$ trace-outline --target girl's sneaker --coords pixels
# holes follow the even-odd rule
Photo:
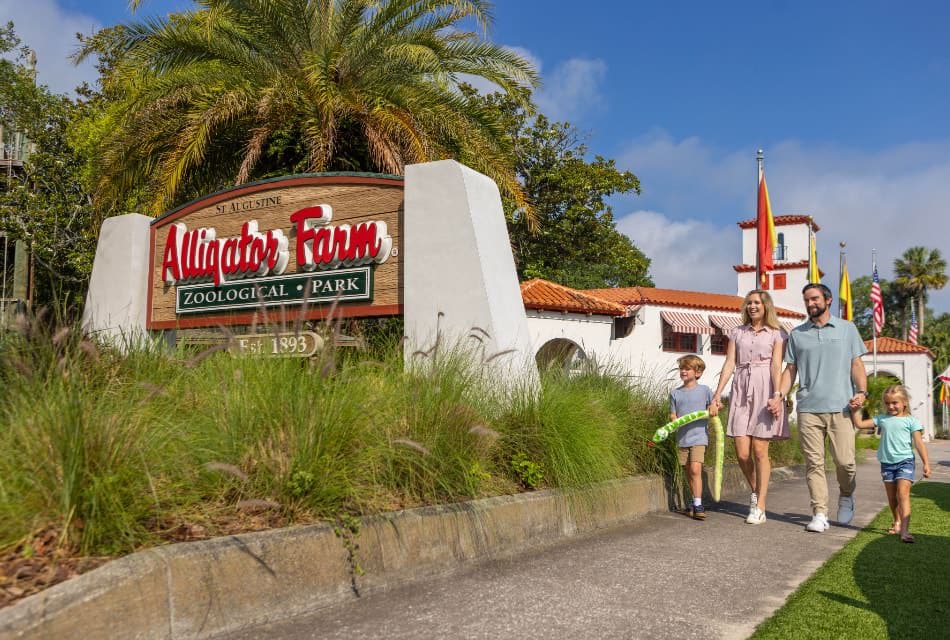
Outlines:
[[[701,505],[694,505],[692,508],[692,517],[697,520],[706,520],[706,512],[704,506],[700,504]]]
[[[757,507],[757,493],[753,491],[750,495],[750,499],[749,503],[750,507],[750,515]]]
[[[762,524],[766,522],[766,515],[764,511],[757,508],[758,507],[753,507],[750,512],[750,513],[746,519],[746,523],[751,524]]]

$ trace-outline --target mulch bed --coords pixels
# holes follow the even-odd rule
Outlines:
[[[0,609],[9,606],[20,600],[74,577],[92,570],[117,557],[110,556],[85,556],[63,544],[61,532],[52,527],[37,532],[28,539],[0,555]],[[251,503],[246,509],[231,513],[219,513],[203,523],[173,522],[154,523],[161,544],[201,540],[224,535],[233,535],[288,526],[287,518],[278,513]],[[299,521],[295,524],[307,524]]]
[[[104,557],[77,556],[61,545],[59,533],[51,528],[35,534],[30,540],[20,544],[12,550],[0,557],[0,608],[7,606],[21,599],[39,592],[47,588],[100,566],[112,558]]]

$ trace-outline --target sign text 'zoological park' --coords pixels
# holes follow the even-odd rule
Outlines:
[[[290,215],[295,243],[298,273],[283,276],[290,260],[289,242],[282,229],[259,230],[257,220],[244,222],[238,237],[217,238],[215,228],[188,229],[183,223],[170,224],[162,255],[161,277],[168,286],[178,284],[176,291],[176,313],[183,313],[300,303],[330,299],[351,300],[369,300],[372,296],[372,270],[366,265],[384,263],[391,255],[393,242],[385,222],[376,220],[352,224],[331,225],[333,211],[330,205],[324,204],[300,209]]]

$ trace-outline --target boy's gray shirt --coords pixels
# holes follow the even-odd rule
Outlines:
[[[670,391],[670,404],[671,412],[680,417],[696,411],[706,410],[712,401],[712,392],[710,388],[700,383],[691,389],[680,387]],[[676,431],[678,447],[683,448],[699,445],[708,445],[708,419],[704,418],[685,425]]]

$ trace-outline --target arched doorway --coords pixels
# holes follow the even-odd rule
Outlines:
[[[543,371],[553,368],[558,369],[566,373],[576,373],[582,369],[588,359],[581,346],[571,340],[564,338],[556,338],[545,343],[538,351],[535,358],[539,370]]]

